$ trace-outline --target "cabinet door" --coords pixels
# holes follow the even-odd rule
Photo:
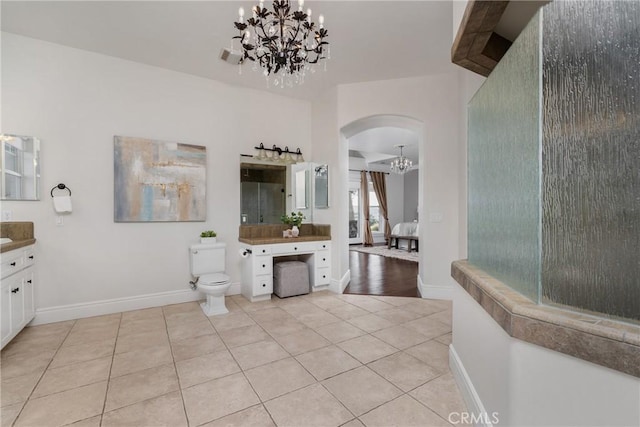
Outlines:
[[[23,296],[23,305],[24,309],[23,318],[23,322],[27,323],[32,320],[35,314],[34,293],[34,289],[35,275],[32,267],[25,270],[23,286],[24,295]]]
[[[21,327],[24,319],[24,309],[23,305],[24,297],[24,289],[22,276],[20,273],[18,280],[16,280],[15,285],[11,285],[11,326],[12,332],[16,332],[17,329]]]
[[[11,334],[11,286],[14,281],[8,280],[9,281],[4,281],[0,291],[0,335],[2,346],[7,342],[8,338]]]

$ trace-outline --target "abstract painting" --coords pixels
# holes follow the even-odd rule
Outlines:
[[[174,142],[168,142],[141,138],[114,136],[114,222],[155,222],[206,221],[206,147]]]

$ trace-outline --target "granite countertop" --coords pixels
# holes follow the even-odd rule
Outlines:
[[[331,240],[331,236],[317,235],[309,235],[307,236],[301,236],[293,238],[273,237],[264,237],[244,238],[240,237],[238,240],[243,243],[250,245],[266,245],[270,244],[291,243],[303,242],[322,241],[326,241]]]
[[[5,243],[0,245],[0,253],[4,253],[13,250],[17,249],[34,244],[36,241],[35,237],[30,239],[16,240],[15,240],[9,243]]]
[[[13,242],[0,244],[0,253],[2,253],[17,249],[34,244],[36,240],[34,237],[34,226],[33,222],[0,222],[0,237],[5,237],[10,238]]]

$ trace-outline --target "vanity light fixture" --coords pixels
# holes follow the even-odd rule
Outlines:
[[[270,161],[277,163],[293,164],[305,161],[299,147],[295,152],[290,150],[288,146],[283,149],[275,145],[270,148],[265,147],[263,143],[260,143],[258,147],[253,147],[258,151],[257,160]]]

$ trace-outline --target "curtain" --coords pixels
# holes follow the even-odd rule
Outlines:
[[[371,232],[369,220],[370,220],[369,205],[369,197],[367,175],[367,171],[361,171],[361,186],[360,190],[362,201],[363,212],[364,216],[363,233],[363,244],[366,246],[373,246],[373,237]]]
[[[370,172],[374,190],[379,203],[380,208],[385,221],[384,234],[385,240],[388,242],[391,233],[391,229],[388,218],[388,208],[386,188],[385,172]]]

